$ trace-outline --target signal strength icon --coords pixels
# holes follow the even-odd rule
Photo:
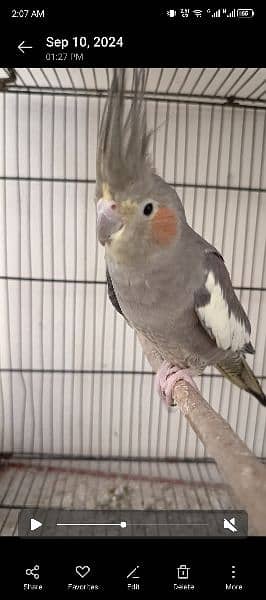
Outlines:
[[[219,18],[221,15],[221,9],[219,9],[213,13],[212,16],[214,18]]]
[[[226,15],[227,17],[231,18],[235,18],[236,16],[236,9],[233,9],[231,12]]]

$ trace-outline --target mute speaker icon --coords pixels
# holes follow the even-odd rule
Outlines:
[[[234,533],[238,531],[237,527],[235,525],[235,521],[236,523],[235,517],[233,517],[229,520],[225,518],[224,519],[224,529],[227,529]]]

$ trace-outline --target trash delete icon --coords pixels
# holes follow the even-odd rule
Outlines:
[[[185,565],[179,565],[181,566],[177,567],[178,579],[188,580],[189,574],[190,567],[188,567]]]

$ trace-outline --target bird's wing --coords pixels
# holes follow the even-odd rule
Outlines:
[[[108,295],[110,300],[112,304],[116,310],[118,312],[123,316],[124,316],[119,304],[117,297],[115,293],[112,281],[107,267],[106,269],[107,287],[108,291]]]
[[[234,352],[244,352],[254,353],[250,338],[251,327],[247,316],[234,292],[229,274],[224,263],[223,257],[214,249],[208,249],[204,252],[204,260],[205,280],[201,288],[195,292],[195,310],[201,324],[210,337],[215,341],[218,348],[225,350],[231,349]]]

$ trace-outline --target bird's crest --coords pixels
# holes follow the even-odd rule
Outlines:
[[[134,69],[133,82],[133,94],[129,111],[126,116],[125,111],[127,102],[125,88],[125,68],[114,69],[113,78],[104,111],[100,127],[97,152],[97,195],[102,195],[103,189],[111,192],[120,192],[134,184],[141,185],[150,178],[153,172],[148,155],[148,146],[150,135],[147,131],[146,114],[145,104],[143,100],[146,76],[145,69]]]

